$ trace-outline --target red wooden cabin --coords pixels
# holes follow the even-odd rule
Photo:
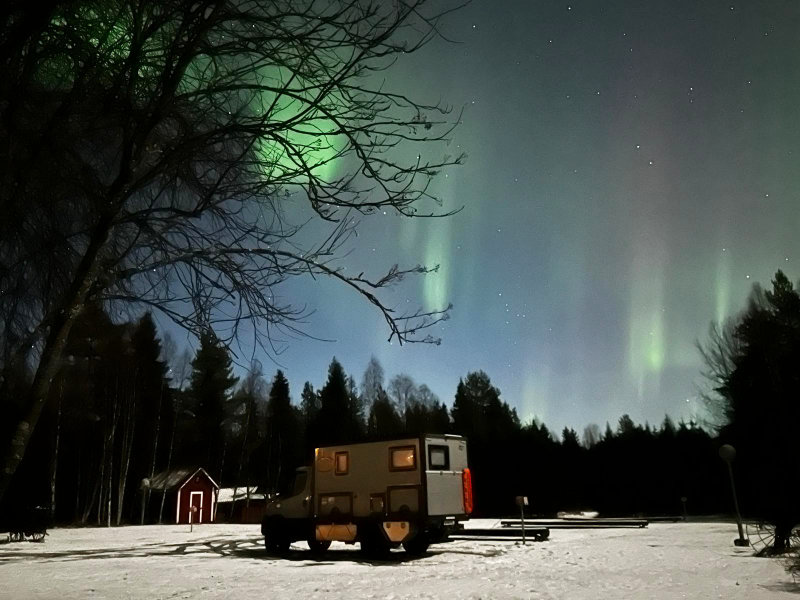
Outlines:
[[[175,516],[175,523],[182,524],[192,523],[197,524],[214,522],[216,517],[217,499],[219,487],[203,468],[193,467],[162,472],[154,476],[149,483],[149,488],[154,492],[167,493],[166,506],[170,506]],[[166,509],[165,514],[171,514]]]

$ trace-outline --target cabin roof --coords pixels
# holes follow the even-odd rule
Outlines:
[[[215,488],[219,489],[219,486],[202,467],[184,467],[160,472],[152,477],[148,486],[151,489],[171,491],[182,487],[187,481],[200,472],[210,481]]]
[[[266,494],[258,492],[257,486],[251,486],[232,488],[220,488],[217,500],[218,503],[246,500],[249,492],[249,501],[258,500],[262,500],[266,498]]]

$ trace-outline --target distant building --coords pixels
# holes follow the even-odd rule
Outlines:
[[[264,493],[260,493],[256,486],[244,486],[235,488],[220,488],[217,503],[217,520],[235,523],[260,523],[264,513],[264,509],[268,499]]]
[[[174,515],[175,523],[182,524],[187,524],[191,522],[195,524],[215,522],[216,518],[217,504],[217,497],[220,489],[218,485],[203,468],[194,467],[188,468],[175,469],[158,473],[150,479],[147,487],[154,493],[166,493],[165,507],[165,515]]]

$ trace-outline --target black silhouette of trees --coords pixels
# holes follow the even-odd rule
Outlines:
[[[517,464],[515,456],[521,456],[519,442],[520,423],[515,410],[510,408],[500,397],[500,390],[493,386],[488,375],[482,371],[468,373],[458,384],[451,413],[453,432],[467,437],[469,461],[475,472],[474,483],[477,512],[487,512],[513,509],[513,500],[520,487],[520,473],[514,470]]]
[[[266,493],[284,489],[298,464],[308,464],[314,444],[359,441],[364,431],[352,380],[336,360],[330,365],[328,381],[320,395],[306,382],[298,408],[291,401],[289,380],[279,371],[269,387],[255,362],[229,401],[231,387],[224,389],[214,411],[198,410],[194,397],[202,389],[222,390],[232,380],[220,341],[208,338],[193,360],[185,361],[165,338],[163,353],[149,319],[114,325],[99,307],[88,308],[71,331],[67,358],[60,368],[42,421],[12,488],[19,500],[46,503],[49,497],[57,522],[110,524],[169,521],[171,512],[162,489],[140,490],[138,483],[155,472],[199,464],[214,471],[226,457],[218,482],[225,487],[258,484]],[[403,420],[375,377],[376,394],[365,429],[368,440],[465,430],[467,413],[477,416],[468,439],[476,496],[476,516],[512,515],[514,495],[530,496],[529,514],[552,516],[561,510],[594,509],[605,515],[680,514],[683,496],[693,514],[721,512],[729,501],[717,452],[719,442],[691,423],[674,424],[667,416],[660,428],[641,427],[624,415],[619,435],[611,431],[588,448],[577,443],[577,431],[566,427],[559,438],[536,420],[521,426],[485,373],[469,373],[459,387],[455,410],[456,422],[451,426],[447,407],[424,385],[415,385],[406,408],[417,412]],[[222,454],[205,454],[205,435],[223,442]],[[184,391],[180,363],[194,364],[190,388]],[[174,378],[159,377],[169,356]],[[155,390],[165,387],[161,413]],[[218,519],[235,518],[236,510],[218,513]]]
[[[353,390],[342,366],[334,357],[329,366],[327,382],[319,393],[320,402],[316,420],[314,424],[314,430],[317,437],[313,440],[314,446],[342,443],[350,443],[361,440],[363,433],[363,423],[360,417],[358,399],[353,397]]]
[[[192,372],[188,393],[192,402],[193,423],[190,427],[192,439],[186,441],[189,451],[185,458],[192,463],[205,465],[211,476],[219,480],[224,471],[227,445],[225,420],[228,416],[228,402],[231,396],[231,390],[239,378],[233,377],[231,357],[227,349],[214,333],[209,331],[201,335],[199,348],[192,363]]]
[[[320,400],[319,395],[314,389],[311,383],[307,381],[304,385],[301,393],[300,412],[304,435],[303,449],[310,455],[310,450],[314,448],[316,441],[319,437],[318,429],[320,425],[319,420]]]
[[[713,387],[713,392],[706,397],[713,412],[724,419],[720,431],[720,441],[732,443],[737,449],[737,468],[743,473],[742,490],[744,495],[743,510],[770,521],[777,527],[773,551],[782,551],[788,544],[792,527],[800,522],[800,449],[796,441],[796,430],[800,415],[800,295],[783,272],[777,271],[768,291],[755,285],[746,309],[724,327],[712,326],[708,341],[701,348],[707,367],[706,374]]]
[[[283,281],[298,276],[323,276],[339,282],[374,306],[386,319],[390,336],[405,341],[435,341],[425,330],[446,316],[446,306],[400,314],[386,304],[383,289],[412,273],[427,273],[427,266],[391,267],[382,275],[367,275],[340,260],[362,217],[387,211],[409,217],[446,215],[428,186],[439,169],[460,162],[461,156],[432,157],[425,149],[445,139],[458,119],[447,117],[447,107],[419,104],[386,82],[383,74],[401,54],[414,52],[436,36],[439,17],[420,0],[392,2],[281,0],[266,3],[259,0],[140,0],[5,3],[0,12],[0,357],[4,386],[25,380],[23,365],[32,365],[23,409],[3,447],[0,493],[2,497],[34,431],[76,317],[89,302],[105,302],[116,318],[151,307],[198,336],[211,327],[227,343],[246,325],[264,351],[271,352],[276,330],[296,331],[304,311],[274,293]]]
[[[293,476],[294,470],[302,461],[302,449],[301,424],[299,412],[291,403],[289,383],[282,371],[278,370],[273,379],[268,400],[266,422],[265,453],[263,452],[266,489],[269,493],[275,493],[285,488]]]

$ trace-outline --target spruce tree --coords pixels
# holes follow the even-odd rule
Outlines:
[[[299,417],[298,412],[291,404],[289,383],[282,371],[278,370],[273,380],[269,396],[267,408],[265,451],[266,459],[266,481],[267,489],[272,493],[284,490],[287,484],[292,478],[294,469],[300,463],[302,440],[300,436]]]
[[[304,431],[304,448],[307,452],[319,444],[318,425],[318,418],[320,407],[320,403],[319,394],[314,390],[313,386],[310,382],[306,381],[301,394],[300,412]]]
[[[320,393],[320,408],[317,421],[319,445],[330,445],[340,443],[351,443],[358,440],[361,436],[361,425],[353,411],[352,391],[342,365],[334,357],[329,367],[327,381]]]
[[[384,439],[388,439],[399,436],[403,431],[403,423],[392,402],[386,393],[382,388],[377,391],[377,396],[373,401],[370,409],[367,427],[369,438],[375,440]]]
[[[145,478],[150,478],[155,474],[159,458],[165,455],[166,446],[164,435],[168,426],[170,407],[170,390],[167,379],[167,367],[161,356],[162,348],[151,313],[147,312],[136,325],[131,338],[131,344],[133,353],[135,397],[135,431],[133,435],[130,470],[131,492],[136,491],[141,480]],[[150,494],[149,490],[140,492],[146,495],[142,500],[139,518],[140,524],[146,518],[145,511]]]
[[[230,391],[239,379],[233,376],[231,358],[227,349],[210,330],[201,336],[200,345],[192,364],[189,393],[194,403],[194,439],[189,442],[193,452],[185,458],[205,468],[218,482],[221,478],[225,461],[225,428],[226,406]]]
[[[756,286],[751,295],[747,309],[724,330],[712,329],[711,338],[702,350],[716,397],[709,400],[720,403],[726,421],[720,431],[722,440],[733,444],[738,452],[737,464],[743,475],[742,487],[745,500],[754,514],[774,524],[776,528],[774,551],[782,551],[787,547],[793,527],[800,522],[800,451],[796,440],[796,430],[800,415],[800,294],[783,272],[777,271],[772,282],[772,289],[766,291]],[[678,435],[686,435],[684,428],[679,428]]]

